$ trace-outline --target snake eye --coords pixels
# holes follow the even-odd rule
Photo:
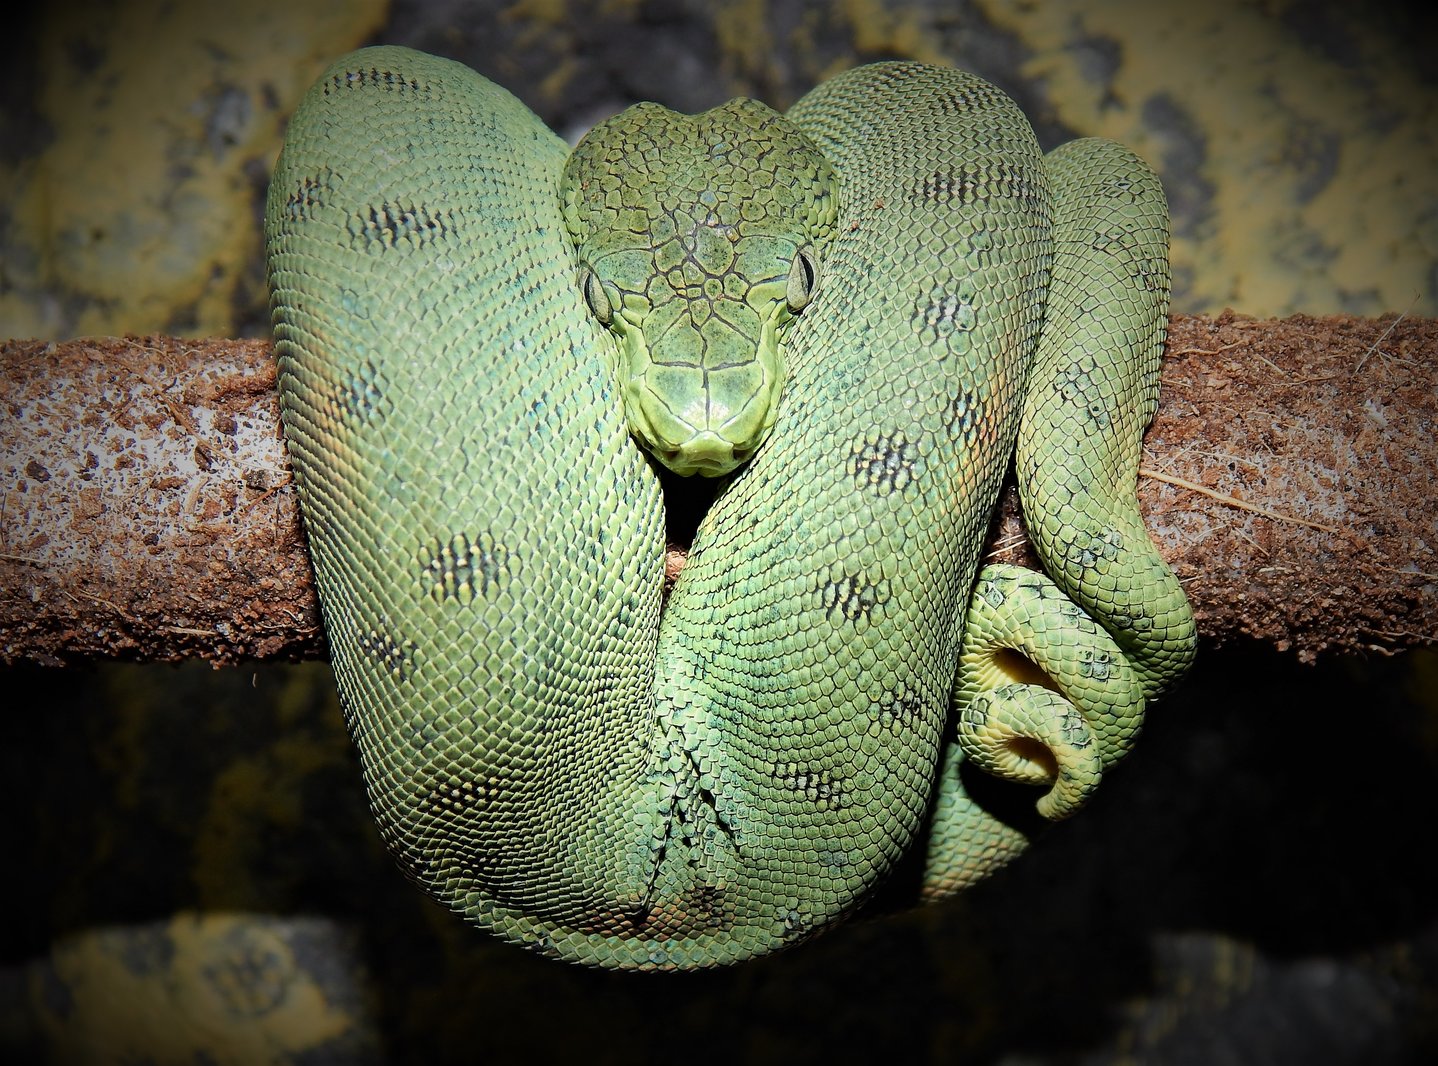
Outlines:
[[[817,279],[818,264],[813,248],[806,245],[798,250],[792,262],[787,284],[786,299],[790,310],[796,313],[803,309],[811,299]]]
[[[592,268],[585,267],[582,284],[585,298],[590,310],[602,325],[609,326],[613,316],[613,306],[599,278]]]

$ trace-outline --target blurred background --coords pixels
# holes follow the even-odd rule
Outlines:
[[[787,954],[718,973],[666,976],[596,974],[533,957],[468,928],[410,888],[379,847],[325,666],[4,668],[10,731],[0,755],[11,917],[0,934],[0,1060],[23,1062],[665,1061],[688,1055],[793,1064],[841,1057],[998,1064],[1418,1063],[1438,1060],[1438,890],[1430,812],[1438,763],[1438,655],[1329,659],[1309,666],[1264,647],[1205,648],[1190,684],[1151,713],[1143,742],[1080,817],[1051,831],[1018,863],[949,905],[849,924]],[[821,79],[864,61],[908,57],[969,68],[1010,92],[1030,116],[1045,148],[1088,133],[1124,140],[1157,167],[1172,202],[1176,312],[1438,314],[1438,24],[1415,7],[1316,0],[842,2],[577,0],[203,3],[62,1],[10,17],[11,54],[0,68],[0,337],[57,339],[132,331],[215,337],[265,336],[268,320],[261,254],[262,201],[287,118],[312,80],[337,55],[366,43],[402,43],[462,60],[507,87],[571,141],[592,123],[642,98],[692,112],[746,94],[783,108]]]

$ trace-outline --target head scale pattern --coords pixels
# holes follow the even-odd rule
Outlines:
[[[694,117],[651,104],[639,104],[593,128],[569,156],[562,183],[566,222],[576,246],[584,295],[597,319],[618,334],[623,348],[622,385],[630,428],[654,455],[681,474],[722,474],[747,460],[774,424],[784,375],[781,346],[790,321],[808,302],[818,281],[823,248],[832,232],[837,208],[837,178],[815,145],[781,115],[753,100],[737,99]]]

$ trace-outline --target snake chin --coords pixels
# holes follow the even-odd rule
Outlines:
[[[738,445],[713,429],[693,429],[679,440],[655,433],[654,428],[633,405],[631,409],[630,428],[639,444],[659,462],[674,473],[684,477],[695,476],[713,478],[724,476],[736,470],[751,458],[768,433],[768,425],[756,434],[750,434]]]
[[[784,386],[783,357],[777,320],[793,318],[779,299],[764,325],[747,358],[716,367],[704,366],[702,343],[695,341],[694,354],[666,362],[654,361],[642,328],[628,324],[618,332],[626,354],[622,393],[626,419],[633,437],[658,461],[679,476],[719,477],[733,472],[751,458],[774,427]]]
[[[660,460],[670,469],[683,476],[717,477],[732,472],[745,462],[752,454],[752,448],[741,451],[715,433],[707,431],[695,435],[677,448],[657,453]]]

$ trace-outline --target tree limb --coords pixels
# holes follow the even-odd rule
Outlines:
[[[58,663],[90,658],[169,660],[199,657],[218,663],[321,655],[323,639],[287,461],[278,433],[274,370],[268,342],[148,338],[0,344],[0,465],[5,477],[0,509],[0,661]],[[1229,314],[1173,317],[1163,377],[1163,404],[1147,438],[1140,497],[1149,527],[1188,590],[1206,640],[1217,645],[1252,638],[1310,659],[1321,651],[1388,653],[1438,642],[1438,501],[1431,482],[1438,457],[1438,319],[1328,317],[1259,321]],[[994,529],[991,557],[1024,560],[1022,537],[1011,492]]]

